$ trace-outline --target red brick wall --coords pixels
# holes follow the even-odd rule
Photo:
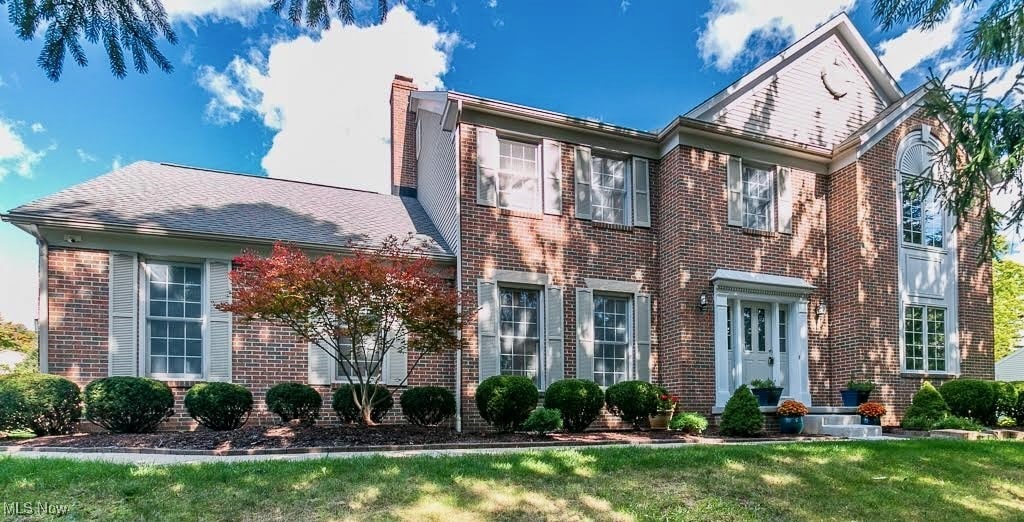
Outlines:
[[[486,269],[511,270],[549,274],[553,285],[562,286],[564,291],[565,375],[573,378],[575,371],[575,288],[585,287],[584,277],[640,282],[643,292],[652,295],[652,373],[657,376],[658,343],[657,332],[658,305],[658,273],[656,232],[659,227],[658,208],[657,161],[652,161],[652,227],[621,230],[575,218],[573,178],[575,155],[573,143],[562,143],[562,216],[513,212],[476,204],[476,130],[472,125],[462,123],[460,154],[462,192],[461,196],[462,291],[472,302],[476,302],[476,285]],[[477,328],[475,320],[463,329],[466,345],[463,354],[463,424],[468,430],[483,426],[473,399],[479,379]]]
[[[396,75],[392,83],[391,102],[392,194],[415,195],[417,186],[416,139],[416,114],[409,112],[409,95],[417,89],[411,78]]]
[[[108,337],[109,333],[108,302],[109,283],[108,278],[109,252],[98,251],[49,247],[47,284],[49,324],[48,335],[48,372],[68,378],[82,386],[94,379],[108,376]]]

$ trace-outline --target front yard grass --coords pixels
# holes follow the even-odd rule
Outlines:
[[[625,448],[442,457],[327,459],[168,466],[134,466],[52,459],[0,458],[0,500],[4,502],[41,502],[70,505],[69,519],[193,520],[316,519],[353,520],[541,520],[769,520],[792,519],[870,520],[1024,520],[1024,443],[1003,441],[981,442],[917,440],[894,442],[812,443],[761,445],[706,445],[671,449]]]

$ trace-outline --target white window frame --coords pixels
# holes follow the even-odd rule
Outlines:
[[[900,172],[900,213],[899,217],[900,237],[902,244],[911,248],[942,251],[947,247],[946,219],[945,214],[941,206],[935,198],[935,187],[926,188],[922,186],[917,187],[921,192],[915,202],[920,206],[920,242],[908,240],[906,234],[904,212],[906,203],[907,183],[914,181],[920,177]],[[941,231],[941,245],[928,245],[927,240],[927,225],[930,220],[929,216],[937,221]],[[935,211],[929,214],[928,210]]]
[[[591,151],[591,183],[590,187],[591,195],[591,220],[597,222],[625,226],[632,226],[632,193],[633,189],[632,174],[632,158],[609,154],[603,154],[599,151]],[[615,190],[613,189],[603,189],[598,186],[597,180],[599,175],[596,166],[599,160],[621,161],[623,165],[623,218],[622,222],[616,222],[597,218],[596,193],[600,190]]]
[[[620,382],[637,379],[637,342],[635,334],[635,294],[601,291],[595,290],[592,297],[593,301],[594,343],[594,351],[592,365],[594,369],[590,379],[597,382],[596,375],[597,346],[599,342],[597,338],[597,323],[596,319],[597,309],[596,300],[600,297],[606,298],[621,299],[626,301],[626,322],[627,330],[626,335],[625,374]],[[608,388],[604,384],[601,388]]]
[[[918,302],[904,302],[900,317],[900,343],[902,372],[907,373],[926,375],[930,374],[943,375],[953,374],[951,355],[952,348],[950,330],[950,307],[943,305],[935,305]],[[907,309],[912,307],[922,309],[922,369],[909,369],[908,364],[906,337]],[[931,334],[929,327],[928,312],[933,309],[943,310],[944,314],[943,320],[944,352],[943,362],[944,368],[940,370],[929,370],[930,352],[930,340]]]
[[[743,161],[741,165],[740,179],[742,203],[741,224],[744,229],[766,232],[778,231],[778,227],[775,218],[775,207],[777,203],[776,184],[777,168],[770,167],[755,163]],[[748,183],[746,174],[748,169],[764,173],[767,180],[767,191],[768,197],[767,214],[764,228],[748,226],[747,215],[755,215],[749,210],[753,207],[749,203],[753,198],[748,195]]]
[[[139,316],[139,336],[142,355],[140,365],[141,373],[153,379],[168,381],[184,380],[189,381],[198,381],[205,380],[209,365],[209,275],[205,268],[205,263],[193,260],[186,261],[153,258],[140,261],[144,278],[139,284],[139,307],[142,312]],[[201,318],[173,318],[150,315],[150,283],[153,265],[168,266],[179,266],[199,269],[201,273],[201,294],[200,301],[202,313]],[[151,367],[150,322],[155,321],[199,323],[201,328],[201,373],[187,373],[153,372]]]
[[[502,350],[501,313],[501,292],[506,289],[513,290],[526,290],[538,292],[537,329],[538,333],[537,364],[537,386],[540,391],[547,388],[547,376],[546,359],[547,355],[546,344],[546,315],[545,286],[497,281],[497,308],[498,368],[498,375],[519,375],[517,374],[504,374],[501,366]]]
[[[497,136],[498,144],[498,167],[495,182],[495,203],[497,207],[509,210],[534,213],[543,213],[543,178],[542,174],[543,162],[541,144],[535,141],[502,135]],[[502,197],[502,176],[503,170],[501,166],[501,147],[503,142],[532,147],[534,152],[534,171],[533,175],[536,188],[536,193],[530,206],[526,207],[507,205],[503,204]],[[519,177],[519,171],[513,174]]]
[[[329,355],[331,362],[331,379],[333,383],[340,384],[350,384],[349,380],[345,377],[340,367],[342,363],[336,360]],[[377,382],[379,384],[386,384],[389,368],[389,359],[390,349],[389,352],[381,355],[382,361],[379,368],[380,376]],[[349,346],[352,347],[351,338],[346,337]],[[353,382],[358,382],[354,377]],[[393,346],[391,349],[395,349]]]

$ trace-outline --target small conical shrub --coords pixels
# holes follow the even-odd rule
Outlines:
[[[901,425],[904,429],[916,429],[925,430],[930,429],[937,422],[949,415],[950,409],[940,393],[930,382],[925,381],[913,397],[911,405],[905,413]]]
[[[760,434],[763,428],[763,417],[756,398],[746,385],[742,385],[734,393],[727,403],[722,414],[720,430],[722,434],[733,436],[748,437]]]

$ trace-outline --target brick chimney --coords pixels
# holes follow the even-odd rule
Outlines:
[[[417,89],[412,78],[395,74],[391,89],[391,142],[392,194],[415,197],[417,188],[416,141],[416,114],[409,111],[410,94]]]

